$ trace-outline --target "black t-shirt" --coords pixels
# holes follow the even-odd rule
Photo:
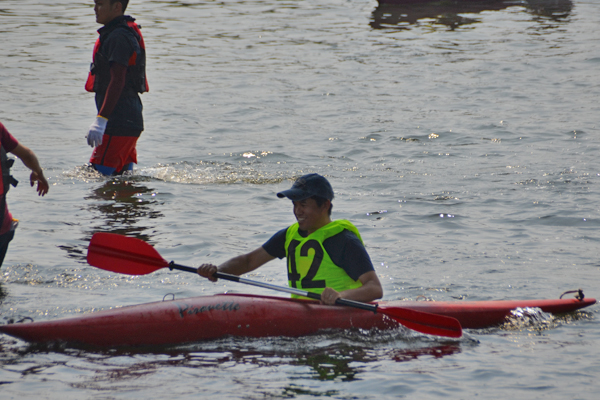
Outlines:
[[[133,32],[123,21],[123,17],[118,17],[102,28],[98,30],[101,37],[101,44],[99,51],[108,61],[109,64],[116,63],[127,66],[130,58],[134,52],[139,54],[141,50],[138,42]],[[124,89],[109,119],[107,126],[107,132],[116,129],[126,129],[142,131],[144,129],[142,113],[143,109],[139,94]],[[105,92],[99,92],[95,97],[97,108],[99,111],[104,103]]]
[[[358,237],[352,232],[347,229],[338,234],[326,239],[323,244],[324,247],[334,264],[343,269],[350,277],[356,281],[363,274],[374,270],[371,260],[364,246]],[[262,247],[271,256],[281,259],[286,257],[286,253],[285,244],[287,228],[285,228],[273,235]],[[301,236],[306,237],[306,232],[298,231]]]

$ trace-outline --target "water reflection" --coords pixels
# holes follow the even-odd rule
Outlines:
[[[314,379],[323,380],[351,381],[355,379],[355,376],[358,372],[356,367],[351,367],[350,363],[359,362],[367,362],[369,357],[367,349],[363,347],[351,346],[336,346],[332,348],[319,349],[310,353],[299,355],[298,360],[292,363],[296,365],[305,365],[310,367],[314,372]]]
[[[393,359],[398,362],[405,362],[415,360],[424,356],[430,356],[436,358],[441,358],[450,355],[456,354],[461,352],[460,344],[451,344],[428,347],[413,349],[405,349],[399,350],[393,355]]]
[[[116,233],[136,237],[146,241],[151,238],[144,232],[153,227],[146,225],[153,219],[164,217],[160,211],[155,210],[155,206],[163,204],[158,198],[155,189],[147,187],[143,182],[124,179],[115,179],[104,182],[105,184],[93,190],[90,196],[84,198],[93,204],[91,212],[99,211],[104,220],[96,225],[89,233],[90,237],[94,233],[99,231]]]
[[[573,6],[572,0],[527,0],[524,5],[531,14],[558,22],[566,19],[570,16]]]
[[[339,387],[318,383],[357,382],[365,379],[365,375],[392,361],[406,363],[436,359],[460,353],[465,343],[433,341],[427,338],[407,338],[401,329],[394,334],[387,332],[334,332],[297,338],[280,337],[264,338],[251,338],[229,337],[220,340],[187,344],[171,347],[113,348],[109,349],[66,347],[64,343],[44,344],[33,344],[26,347],[0,346],[0,371],[7,364],[16,379],[59,381],[89,393],[109,393],[113,391],[138,393],[141,386],[161,384],[164,375],[182,374],[199,379],[197,385],[207,384],[224,371],[235,371],[240,381],[254,383],[246,387],[246,398],[296,398],[309,396],[317,398],[334,397],[340,394]],[[214,392],[224,391],[223,384],[218,378],[210,385],[215,385]],[[225,385],[236,384],[229,379]],[[186,399],[194,396],[178,396]]]
[[[85,231],[85,235],[81,240],[86,245],[66,246],[59,246],[67,252],[69,257],[85,261],[88,243],[95,232],[107,232],[136,237],[148,242],[152,238],[146,233],[154,228],[152,220],[165,216],[155,208],[163,203],[155,189],[147,187],[139,177],[133,178],[119,177],[104,182],[100,187],[93,189],[90,195],[84,198],[89,206],[88,210],[92,216],[93,225]]]
[[[442,26],[450,30],[466,25],[481,22],[474,14],[478,14],[484,11],[496,11],[516,6],[523,7],[537,19],[560,22],[569,17],[573,7],[572,0],[524,0],[520,1],[510,0],[457,0],[435,1],[411,0],[379,0],[379,4],[372,13],[371,27],[375,29],[386,29],[393,28],[399,30],[411,29],[411,25],[425,24],[429,26]]]
[[[293,368],[293,374],[296,379],[303,378],[320,381],[348,381],[360,380],[367,364],[387,360],[399,362],[409,362],[426,357],[439,358],[461,353],[461,345],[457,343],[444,344],[416,345],[395,341],[378,345],[337,343],[322,347],[314,343],[312,348],[307,342],[303,349],[298,349],[291,338],[250,339],[236,338],[228,338],[214,344],[210,342],[191,344],[172,350],[162,347],[134,348],[119,348],[106,351],[92,348],[61,348],[60,344],[48,345],[36,344],[28,346],[26,352],[32,354],[38,353],[43,354],[50,351],[71,355],[80,360],[86,360],[90,369],[96,370],[95,375],[88,380],[78,383],[82,388],[93,389],[108,385],[116,385],[123,388],[144,376],[150,377],[166,367],[205,368],[231,368],[246,366],[265,367],[276,373],[278,367],[284,367],[282,371],[290,370],[285,366],[308,366],[307,370]],[[286,385],[280,389],[289,394],[306,394],[307,387],[298,385]],[[288,343],[282,348],[277,347],[283,342]],[[275,349],[266,349],[271,343]],[[252,347],[256,343],[260,349]]]
[[[293,364],[300,365],[306,365],[311,367],[315,373],[313,379],[324,380],[351,381],[358,378],[362,368],[357,366],[363,363],[372,362],[383,359],[392,359],[398,362],[406,362],[429,356],[439,358],[461,352],[460,344],[453,343],[453,344],[430,346],[413,348],[393,349],[388,349],[381,351],[361,346],[335,346],[331,348],[320,349],[304,355],[299,355],[298,360]]]

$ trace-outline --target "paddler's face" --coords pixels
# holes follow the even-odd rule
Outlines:
[[[94,9],[96,17],[96,22],[100,24],[105,25],[111,22],[115,18],[123,14],[122,8],[122,4],[117,1],[111,4],[111,0],[94,0]]]
[[[328,211],[330,202],[326,200],[320,207],[312,197],[301,201],[293,201],[293,211],[299,225],[300,230],[306,231],[310,234],[329,223],[330,219]]]

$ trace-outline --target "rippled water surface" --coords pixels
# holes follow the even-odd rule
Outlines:
[[[385,299],[471,300],[557,298],[564,291],[582,288],[588,297],[599,297],[600,185],[598,118],[600,50],[600,2],[589,0],[541,0],[391,4],[355,0],[179,1],[132,0],[128,10],[142,26],[147,48],[150,92],[143,95],[146,129],[138,143],[139,163],[133,176],[106,180],[85,168],[91,151],[83,137],[95,114],[93,97],[82,89],[96,36],[92,2],[5,0],[0,1],[0,119],[21,142],[36,152],[52,185],[48,196],[39,199],[28,185],[27,169],[17,161],[14,174],[21,184],[9,192],[9,208],[21,222],[0,272],[0,323],[22,319],[48,320],[119,306],[156,301],[171,293],[177,298],[228,292],[268,294],[272,292],[234,283],[210,283],[190,274],[162,271],[139,277],[112,274],[89,266],[84,259],[91,234],[101,231],[133,235],[154,244],[164,258],[192,267],[208,261],[218,262],[261,245],[271,234],[293,222],[290,203],[274,196],[302,173],[317,172],[328,176],[335,190],[334,218],[349,218],[359,227],[385,289]],[[305,338],[226,339],[158,349],[104,349],[32,346],[7,336],[0,336],[0,398],[97,399],[198,398],[473,399],[595,399],[600,388],[600,328],[596,305],[583,312],[563,317],[517,315],[501,328],[469,332],[460,340],[445,340],[406,332],[329,332]],[[281,284],[287,280],[283,261],[275,261],[251,274],[249,278]]]

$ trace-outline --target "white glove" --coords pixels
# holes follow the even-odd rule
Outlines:
[[[87,136],[86,136],[88,144],[92,147],[96,147],[102,145],[102,138],[104,134],[108,120],[102,116],[98,115],[95,120],[93,124],[90,126],[89,131]]]

